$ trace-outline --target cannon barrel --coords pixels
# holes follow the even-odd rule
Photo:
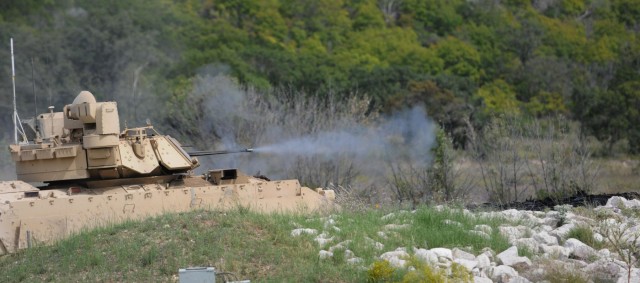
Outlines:
[[[226,150],[212,151],[198,151],[186,152],[191,156],[200,156],[217,155],[247,152],[253,152],[253,149],[249,148],[245,148],[247,149]]]

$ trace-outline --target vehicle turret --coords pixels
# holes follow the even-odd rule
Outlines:
[[[94,96],[89,91],[81,91],[72,103],[65,106],[62,112],[56,112],[50,107],[51,112],[40,114],[37,119],[28,144],[13,144],[9,146],[12,158],[16,165],[17,178],[23,181],[52,183],[64,181],[71,181],[83,183],[101,180],[163,176],[168,177],[187,172],[199,166],[197,159],[192,157],[181,147],[180,143],[171,137],[158,134],[151,125],[135,128],[120,129],[117,102],[97,102]]]

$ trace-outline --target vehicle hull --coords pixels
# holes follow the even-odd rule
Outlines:
[[[243,182],[230,182],[226,184],[214,184],[201,177],[189,176],[178,182],[111,186],[100,188],[90,188],[74,186],[63,186],[47,189],[39,189],[21,181],[0,182],[0,256],[36,245],[49,244],[81,231],[131,220],[141,219],[167,213],[175,213],[201,209],[222,211],[242,207],[261,212],[311,212],[332,206],[333,191],[314,190],[301,186],[297,180],[267,181],[246,176]]]

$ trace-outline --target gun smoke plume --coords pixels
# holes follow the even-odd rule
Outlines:
[[[400,160],[413,162],[417,166],[427,167],[431,161],[430,151],[435,139],[435,125],[427,116],[422,107],[415,107],[387,117],[377,117],[368,114],[368,100],[360,98],[342,99],[331,96],[324,98],[297,93],[289,93],[285,90],[277,90],[273,93],[262,94],[252,90],[241,90],[233,80],[223,75],[215,68],[210,68],[195,79],[194,91],[190,97],[190,109],[200,109],[202,114],[195,124],[202,135],[194,140],[193,144],[211,150],[251,147],[255,153],[200,158],[204,168],[237,167],[248,173],[257,173],[277,178],[297,178],[309,186],[325,186],[330,184],[349,186],[369,186],[373,182],[382,182],[389,170],[389,164]],[[213,140],[220,142],[213,147],[209,147]]]

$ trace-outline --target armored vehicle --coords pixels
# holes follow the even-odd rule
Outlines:
[[[228,153],[223,151],[201,151],[188,153],[175,138],[159,134],[149,123],[143,127],[120,129],[117,102],[98,102],[90,92],[82,91],[71,104],[64,106],[63,111],[40,114],[22,130],[23,141],[8,145],[19,181],[0,181],[0,256],[37,244],[49,243],[84,229],[171,212],[181,212],[196,209],[221,210],[241,206],[263,212],[288,211],[311,211],[326,207],[334,200],[334,191],[304,187],[296,180],[269,181],[265,178],[252,177],[233,169],[218,169],[205,171],[203,175],[194,175],[193,170],[201,164],[195,156]],[[240,151],[251,152],[250,148]]]

